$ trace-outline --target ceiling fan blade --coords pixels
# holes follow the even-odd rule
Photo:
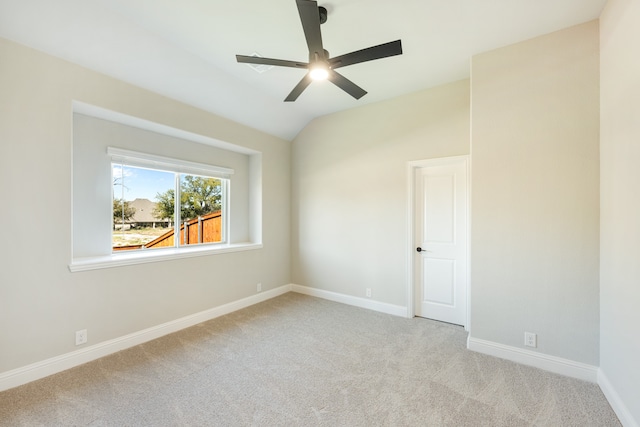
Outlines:
[[[334,69],[346,66],[373,60],[402,54],[402,47],[401,40],[395,40],[397,41],[390,42],[345,54],[334,58],[329,59],[330,66]]]
[[[359,99],[363,96],[367,94],[367,92],[340,74],[332,70],[329,70],[329,75],[328,80],[330,81],[343,90],[356,99]]]
[[[303,78],[294,88],[289,95],[285,98],[284,102],[292,102],[296,100],[305,89],[309,86],[312,80],[308,72]]]
[[[242,63],[257,64],[266,65],[287,67],[300,68],[308,68],[308,64],[306,63],[294,61],[276,59],[253,56],[236,55],[237,62]]]
[[[316,1],[308,0],[296,0],[297,6],[303,29],[309,50],[310,58],[314,56],[316,52],[320,60],[325,58],[320,27],[320,19],[318,6]]]

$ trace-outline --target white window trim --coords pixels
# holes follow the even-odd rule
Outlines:
[[[188,161],[113,147],[107,147],[107,153],[111,158],[111,163],[134,167],[148,168],[174,174],[175,178],[175,204],[176,208],[174,226],[174,236],[179,236],[182,220],[179,209],[180,187],[180,175],[185,174],[203,176],[220,179],[222,183],[222,214],[223,222],[221,242],[208,244],[225,244],[229,242],[229,234],[230,222],[228,205],[230,201],[229,191],[230,187],[230,178],[234,173],[234,169]],[[177,244],[180,239],[176,237],[174,249],[180,251],[193,246]],[[122,252],[122,254],[131,254],[139,252],[137,250],[130,252]]]
[[[189,247],[183,246],[179,248],[162,248],[146,251],[139,251],[123,253],[115,253],[110,255],[90,257],[78,258],[73,259],[69,266],[70,272],[77,272],[149,263],[211,255],[237,252],[260,249],[264,246],[261,243],[242,242],[244,243],[224,244],[217,244]]]
[[[76,272],[172,260],[219,254],[261,249],[263,244],[250,242],[234,243],[223,242],[204,245],[184,246],[165,248],[161,248],[145,251],[117,252],[106,255],[74,258],[69,265],[70,272]],[[230,177],[235,173],[233,169],[160,156],[113,147],[107,147],[107,153],[111,158],[111,162],[136,167],[150,168],[167,171],[172,173],[202,175],[225,180],[225,191],[228,199],[228,189]],[[224,214],[226,224],[224,228],[226,234],[229,226],[228,206],[224,205]]]

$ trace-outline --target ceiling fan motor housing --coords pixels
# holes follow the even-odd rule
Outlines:
[[[322,6],[319,6],[318,8],[319,10],[320,24],[324,24],[327,20],[328,13],[326,8]]]
[[[317,53],[315,52],[310,52],[309,55],[309,63],[316,63],[319,61],[326,62],[330,59],[329,52],[325,49],[323,49],[323,57]]]

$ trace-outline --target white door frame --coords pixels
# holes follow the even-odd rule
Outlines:
[[[407,225],[408,229],[407,266],[407,317],[411,318],[415,317],[415,252],[417,243],[415,241],[415,205],[416,201],[415,190],[415,171],[420,168],[434,166],[446,165],[456,161],[464,160],[467,171],[467,228],[468,232],[467,257],[467,280],[466,323],[464,327],[466,331],[470,331],[470,234],[470,198],[471,191],[470,184],[470,155],[457,156],[411,161],[407,162],[408,216]]]

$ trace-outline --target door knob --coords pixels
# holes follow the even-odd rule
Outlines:
[[[418,251],[416,252],[421,252],[424,250],[420,247],[419,246],[416,250]]]

